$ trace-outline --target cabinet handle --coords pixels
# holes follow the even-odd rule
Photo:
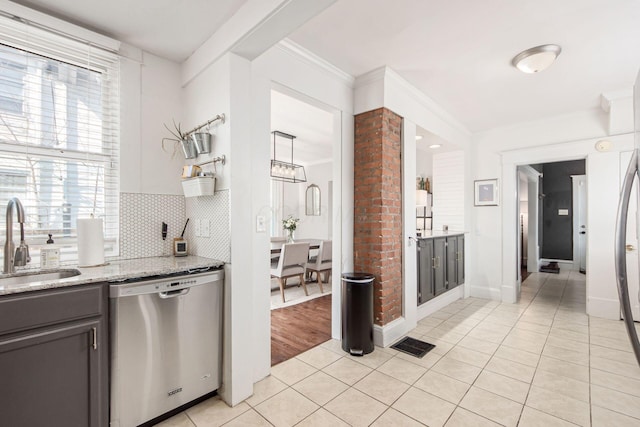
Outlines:
[[[435,269],[436,267],[436,258],[434,258],[436,257],[432,258],[432,268]]]
[[[92,346],[95,351],[97,348],[97,329],[98,328],[94,327],[92,329]]]

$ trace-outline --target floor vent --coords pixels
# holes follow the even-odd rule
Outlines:
[[[390,347],[392,348],[405,353],[416,357],[421,358],[431,350],[436,347],[435,345],[419,340],[410,337],[406,337]]]

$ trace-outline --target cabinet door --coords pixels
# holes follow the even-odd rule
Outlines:
[[[418,282],[418,304],[421,304],[434,297],[433,282],[433,243],[431,239],[425,240],[423,239],[418,241],[417,250]]]
[[[446,238],[436,238],[432,239],[434,247],[434,295],[437,296],[446,291]]]
[[[463,284],[465,280],[464,257],[464,235],[456,236],[456,246],[457,250],[456,254],[457,264],[457,285]]]
[[[0,338],[0,375],[2,386],[0,390],[0,411],[3,425],[18,427],[57,426],[87,426],[96,427],[104,425],[105,414],[101,414],[101,391],[104,385],[100,370],[106,370],[107,366],[100,354],[103,350],[97,345],[104,342],[102,337],[106,332],[98,319],[69,323],[51,328],[42,328],[19,335],[8,335]]]
[[[457,241],[455,236],[447,237],[446,242],[446,279],[447,289],[451,289],[458,285],[457,272]]]

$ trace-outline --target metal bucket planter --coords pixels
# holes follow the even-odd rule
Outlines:
[[[207,133],[193,133],[191,136],[195,146],[195,148],[198,154],[210,153],[211,149],[211,134]]]
[[[190,139],[188,138],[184,138],[186,139],[181,140],[181,145],[185,159],[192,159],[197,157],[197,153],[196,148],[194,142]]]

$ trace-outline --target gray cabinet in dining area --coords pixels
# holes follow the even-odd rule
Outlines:
[[[418,239],[417,248],[417,276],[418,284],[417,288],[419,305],[459,285],[464,283],[464,235],[442,236]]]

